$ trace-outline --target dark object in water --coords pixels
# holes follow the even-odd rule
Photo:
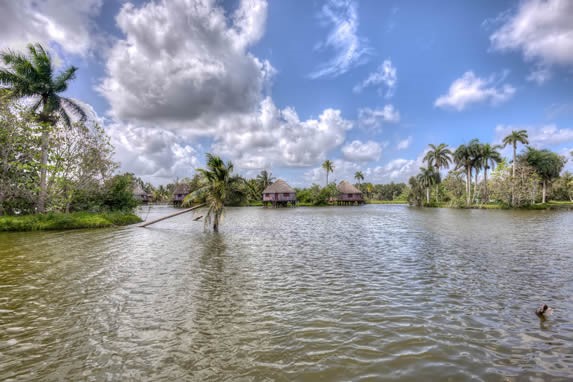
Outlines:
[[[193,221],[197,221],[203,218],[203,215],[202,215],[200,216],[199,216],[193,219]]]
[[[536,310],[536,314],[539,318],[543,319],[547,319],[553,312],[553,309],[548,306],[547,304],[543,304]]]

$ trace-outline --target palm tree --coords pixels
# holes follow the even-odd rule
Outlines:
[[[517,142],[521,143],[525,145],[529,144],[527,130],[520,130],[518,131],[514,130],[502,140],[504,147],[511,144],[513,147],[513,153],[512,176],[512,205],[514,205],[515,199],[515,194],[514,190],[515,186],[516,160],[516,156]]]
[[[471,189],[470,191],[471,183],[471,173],[473,166],[473,156],[472,151],[469,145],[465,145],[461,144],[455,151],[453,157],[456,164],[456,170],[462,168],[466,171],[466,207],[470,207],[471,197]]]
[[[273,183],[275,179],[276,178],[272,176],[272,173],[267,171],[268,170],[262,170],[259,175],[255,176],[261,192],[262,192],[269,186]]]
[[[440,169],[443,168],[447,169],[452,161],[452,153],[449,149],[447,144],[443,143],[437,146],[430,144],[430,150],[426,154],[423,160],[428,162],[428,166],[432,166],[435,167],[435,171],[439,174]],[[439,192],[439,185],[440,184],[436,183],[436,202],[438,202]]]
[[[503,160],[498,150],[501,147],[497,145],[491,145],[486,143],[482,145],[481,155],[482,163],[484,170],[484,200],[489,201],[487,178],[488,169],[492,169],[496,167],[494,166],[499,163]]]
[[[213,223],[213,231],[218,232],[220,221],[223,215],[225,203],[238,193],[241,193],[241,186],[244,181],[240,176],[233,175],[234,166],[230,161],[225,164],[221,158],[209,153],[207,155],[207,169],[196,169],[202,178],[200,187],[190,194],[186,196],[183,202],[186,206],[196,199],[204,199],[208,209],[207,213],[204,220],[206,225]]]
[[[439,173],[436,172],[433,167],[423,168],[425,167],[420,167],[420,172],[417,177],[419,184],[426,189],[426,194],[427,204],[431,203],[430,202],[430,187],[438,183],[439,179]]]
[[[480,170],[484,167],[483,162],[483,156],[482,152],[483,150],[483,146],[478,139],[472,139],[468,144],[469,149],[471,153],[472,159],[472,166],[475,171],[474,174],[474,191],[473,196],[477,201],[478,193],[478,182],[479,174]]]
[[[335,167],[334,166],[333,162],[329,160],[325,160],[322,164],[322,168],[326,171],[326,186],[328,186],[328,174],[333,172]]]
[[[354,177],[357,181],[360,186],[360,182],[364,180],[364,176],[362,172],[360,171],[356,171],[354,175]]]
[[[72,127],[70,113],[75,115],[83,122],[86,118],[86,113],[77,102],[69,98],[63,97],[59,94],[67,90],[69,82],[74,79],[77,68],[72,65],[56,75],[51,57],[47,51],[39,44],[29,44],[28,49],[28,56],[8,50],[0,53],[0,57],[5,67],[0,69],[0,86],[4,87],[9,98],[13,99],[32,98],[34,102],[31,109],[42,128],[41,145],[40,189],[37,206],[38,212],[44,212],[47,193],[47,167],[50,129],[54,127],[57,122],[61,122],[68,128]]]

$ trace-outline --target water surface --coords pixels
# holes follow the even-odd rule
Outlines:
[[[571,380],[573,373],[573,212],[493,211],[411,208],[404,206],[371,205],[359,207],[307,208],[287,209],[229,208],[219,234],[204,232],[202,223],[191,221],[192,215],[183,215],[144,229],[135,227],[79,231],[0,234],[0,380],[83,380],[90,381],[165,380],[220,381],[447,380]],[[544,301],[556,308],[552,319],[542,323],[533,312]],[[147,220],[173,211],[168,207],[143,208],[140,213]]]

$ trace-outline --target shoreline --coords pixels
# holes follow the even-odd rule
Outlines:
[[[76,212],[72,213],[53,213],[29,215],[17,216],[0,216],[0,232],[24,232],[37,231],[60,230],[91,229],[96,228],[105,228],[130,225],[141,222],[141,218],[133,213],[114,212],[102,213]]]

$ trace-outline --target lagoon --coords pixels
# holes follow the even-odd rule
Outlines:
[[[0,233],[0,380],[107,380],[288,381],[435,380],[570,379],[573,373],[573,213],[554,211],[503,211],[413,208],[399,205],[368,205],[360,207],[296,208],[292,209],[229,208],[218,234],[203,231],[203,223],[192,221],[192,215],[182,215],[146,228],[131,227],[58,232]],[[138,213],[147,220],[173,212],[172,207],[145,207]],[[542,323],[533,312],[544,301],[556,310],[551,319]]]

